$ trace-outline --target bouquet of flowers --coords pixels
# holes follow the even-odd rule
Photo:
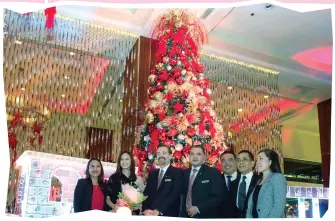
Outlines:
[[[147,196],[144,196],[139,190],[132,186],[128,184],[124,184],[126,185],[122,185],[122,193],[121,191],[118,195],[118,199],[119,198],[116,203],[118,207],[127,207],[133,211],[138,209],[141,208],[142,203],[145,199],[146,201]]]

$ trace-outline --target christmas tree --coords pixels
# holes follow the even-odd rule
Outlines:
[[[204,27],[198,19],[191,13],[185,10],[170,10],[168,13],[161,16],[156,23],[153,30],[153,39],[157,39],[157,45],[158,49],[156,54],[157,64],[154,70],[152,70],[148,79],[150,86],[147,92],[146,115],[144,124],[138,128],[135,143],[133,149],[133,153],[139,169],[139,174],[145,177],[155,163],[155,154],[156,150],[160,145],[164,145],[172,149],[173,155],[173,161],[172,165],[179,168],[185,168],[189,167],[189,155],[191,147],[195,145],[200,145],[205,149],[207,156],[207,164],[211,166],[219,166],[219,156],[226,148],[224,141],[224,133],[221,125],[216,122],[215,112],[213,109],[214,103],[210,98],[211,91],[209,88],[210,83],[209,79],[205,78],[203,72],[203,66],[199,60],[199,47],[206,42],[207,34]]]

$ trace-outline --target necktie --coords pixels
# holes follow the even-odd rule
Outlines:
[[[229,192],[231,181],[232,176],[227,176],[227,180],[228,178],[227,183],[227,188]]]
[[[194,168],[192,171],[192,174],[189,180],[188,193],[187,192],[186,207],[188,208],[192,207],[192,188],[196,173],[198,170]]]
[[[243,176],[243,180],[241,182],[239,187],[238,200],[238,205],[240,210],[244,210],[244,205],[246,198],[246,176]]]
[[[158,178],[158,182],[157,189],[158,189],[160,185],[163,178],[163,174],[164,170],[162,169],[160,169],[159,177]]]

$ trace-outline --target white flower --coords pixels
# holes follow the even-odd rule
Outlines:
[[[169,65],[169,67],[168,65],[166,69],[169,71],[173,68]]]
[[[177,145],[176,143],[175,149],[178,151],[182,151],[183,147],[183,145],[178,143]]]
[[[144,138],[144,142],[145,141],[147,142],[151,140],[150,136],[148,135],[147,134]]]

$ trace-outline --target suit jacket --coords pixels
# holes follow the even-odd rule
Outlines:
[[[259,176],[255,173],[253,173],[253,174],[247,193],[247,195],[244,206],[244,210],[239,210],[239,218],[246,218],[246,214],[248,206],[248,200],[250,196],[253,191],[259,180]],[[236,196],[236,200],[237,202],[237,198]]]
[[[286,179],[284,175],[280,173],[270,173],[267,177],[260,190],[256,207],[258,214],[258,218],[285,218],[285,209],[287,190],[287,183]],[[253,198],[254,190],[249,197],[248,202],[248,207],[247,209],[246,218],[253,218],[252,212],[254,203]]]
[[[86,179],[79,179],[76,186],[74,193],[74,213],[87,211],[91,210],[92,197],[93,191],[93,187],[91,179],[90,179],[84,178]],[[104,202],[104,206],[103,210],[108,212],[109,208],[106,203],[106,199],[108,192],[108,188],[106,184],[104,184],[103,187]]]
[[[193,218],[218,218],[218,207],[223,201],[223,196],[224,192],[222,180],[220,173],[216,168],[209,167],[205,165],[202,165],[199,170],[195,179],[193,183],[192,190],[192,205],[197,207],[201,213],[196,214]],[[183,195],[181,217],[187,217],[186,206],[186,200],[190,175],[192,167],[184,171],[184,186]]]
[[[143,202],[143,211],[147,209],[155,210],[156,208],[160,212],[162,216],[180,217],[179,216],[181,197],[181,193],[183,185],[183,173],[182,169],[176,168],[170,165],[166,171],[160,185],[157,190],[159,171],[159,169],[154,170],[149,174],[146,187],[143,194],[149,197]]]
[[[228,190],[224,174],[221,175],[223,184],[224,192],[223,198],[224,200],[219,207],[219,217],[222,218],[239,218],[240,216],[240,212],[236,205],[237,195],[238,185],[240,180],[241,174],[237,172],[237,176],[236,179],[232,181],[230,185],[230,189]]]

